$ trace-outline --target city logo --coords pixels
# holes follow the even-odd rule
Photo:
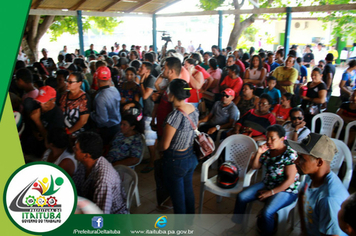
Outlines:
[[[167,223],[167,216],[161,216],[159,217],[158,217],[155,223],[154,227],[157,228],[162,228],[166,227]]]
[[[36,162],[24,166],[15,171],[9,179],[6,185],[4,195],[4,203],[6,212],[11,221],[20,229],[30,233],[43,233],[51,231],[62,225],[74,211],[76,203],[76,193],[70,178],[66,173],[54,164],[42,162]]]
[[[92,227],[95,229],[101,229],[103,226],[103,217],[99,216],[94,216],[92,219]]]

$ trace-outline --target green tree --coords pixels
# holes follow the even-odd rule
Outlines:
[[[356,40],[356,10],[350,10],[346,11],[338,11],[328,12],[328,15],[319,19],[325,23],[332,22],[332,33],[333,38],[332,43],[335,43],[336,37],[345,38],[351,38]],[[236,48],[239,39],[242,35],[245,29],[252,25],[259,14],[253,14],[243,17],[239,14],[235,14],[234,25],[229,38],[228,45],[229,46]],[[308,5],[328,5],[349,4],[351,0],[314,0],[310,1],[302,0],[298,0],[294,2],[294,6],[302,6],[304,3]],[[259,8],[280,7],[286,7],[291,5],[291,0],[261,0],[260,1],[256,1],[259,7]],[[220,7],[224,4],[230,4],[231,0],[200,0],[200,8],[207,10],[214,10]],[[232,5],[235,10],[240,10],[246,0],[240,0],[241,2],[239,4],[239,0],[232,0]],[[269,19],[270,16],[275,14],[265,14],[262,16],[266,19]],[[277,15],[281,17],[286,13],[282,13]],[[326,27],[326,24],[323,25]]]
[[[51,16],[30,15],[28,18],[22,41],[22,47],[25,52],[32,63],[38,60],[37,56],[39,41],[48,30],[51,34],[51,40],[54,41],[61,35],[66,32],[74,35],[78,33],[77,20],[76,16]],[[115,27],[117,27],[123,21],[119,21],[115,18],[111,17],[96,17],[91,16],[87,17],[83,17],[83,31],[89,30],[92,26],[106,33],[112,33]]]
[[[234,15],[234,25],[229,38],[228,45],[226,46],[231,46],[232,48],[236,48],[240,37],[246,28],[253,24],[255,20],[259,15],[257,14],[252,14],[246,17],[242,17],[242,15],[238,13]],[[220,7],[224,4],[225,0],[200,0],[200,8],[204,9],[205,10],[214,10],[219,7]],[[259,4],[259,8],[264,8],[269,7],[273,4],[271,3],[277,2],[278,4],[282,4],[281,1],[283,0],[260,0],[258,4]],[[240,0],[232,0],[232,6],[233,6],[235,10],[240,10],[243,5],[244,5],[245,1],[246,0],[241,0],[241,2],[238,1]]]

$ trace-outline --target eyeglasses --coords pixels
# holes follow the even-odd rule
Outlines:
[[[66,81],[66,83],[71,84],[76,83],[80,83],[77,81]]]
[[[296,119],[301,120],[304,118],[302,117],[291,117],[291,120],[298,120]]]

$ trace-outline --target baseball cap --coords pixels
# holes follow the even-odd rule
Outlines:
[[[100,80],[109,80],[111,77],[111,72],[109,68],[105,66],[100,66],[96,71],[97,75],[97,78]]]
[[[44,86],[39,89],[39,91],[38,96],[34,99],[37,101],[41,103],[45,103],[49,101],[51,99],[56,98],[56,90],[53,88],[49,86]]]
[[[288,142],[292,149],[293,149],[299,153],[309,155],[311,155],[317,158],[320,158],[330,162],[333,160],[334,156],[338,151],[335,144],[328,136],[315,133],[310,133],[307,137],[303,139],[300,143],[293,141],[288,140]]]
[[[230,88],[228,88],[224,90],[223,93],[227,95],[235,97],[235,91]]]
[[[291,45],[293,46],[289,49],[297,49],[297,45]]]

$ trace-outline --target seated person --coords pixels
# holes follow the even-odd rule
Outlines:
[[[273,125],[269,127],[268,126],[266,136],[268,142],[259,147],[257,152],[250,163],[252,169],[258,169],[265,165],[266,170],[266,174],[262,182],[257,183],[249,187],[238,194],[235,205],[233,221],[238,224],[235,229],[237,230],[242,227],[243,217],[248,203],[255,200],[264,201],[265,205],[261,212],[260,219],[260,230],[264,233],[261,235],[272,235],[274,231],[275,222],[275,213],[280,209],[290,204],[296,200],[298,196],[298,188],[300,184],[296,166],[295,166],[294,162],[297,157],[295,151],[284,143],[285,132],[282,126],[278,125]]]
[[[140,160],[143,150],[143,141],[142,136],[143,132],[142,116],[140,122],[136,116],[132,115],[125,115],[122,119],[120,128],[122,129],[114,137],[112,142],[111,147],[107,155],[106,154],[106,159],[114,165],[122,165],[131,166],[137,164]]]
[[[35,98],[38,96],[38,90],[35,86],[34,84],[34,80],[33,75],[30,70],[26,68],[22,68],[16,72],[16,84],[18,87],[20,89],[24,91],[24,93],[22,96],[22,101],[23,103],[25,99],[29,97],[34,99]]]
[[[326,101],[327,89],[326,85],[322,80],[322,71],[317,67],[315,67],[312,71],[311,75],[312,81],[313,82],[308,82],[307,87],[308,87],[306,96],[301,95],[300,97],[302,100],[301,108],[304,110],[307,124],[308,127],[311,127],[311,121],[313,117],[321,112],[321,105]]]
[[[78,196],[86,198],[93,202],[102,210],[104,214],[127,214],[128,212],[126,204],[126,194],[121,183],[121,179],[117,172],[109,162],[101,155],[103,148],[103,143],[99,134],[92,132],[82,132],[77,136],[77,140],[73,149],[74,149],[75,157],[80,163],[77,170],[73,176],[73,180],[76,187]]]
[[[281,93],[279,89],[275,88],[275,87],[277,83],[277,79],[275,77],[271,76],[270,75],[267,79],[267,83],[268,87],[264,89],[263,93],[265,93],[271,96],[273,100],[273,106],[274,106],[281,103]]]
[[[260,99],[258,96],[254,95],[255,86],[253,84],[247,83],[245,84],[243,84],[242,91],[242,95],[240,96],[234,101],[237,106],[239,110],[241,115],[243,115],[252,109],[257,108]]]
[[[342,103],[342,104],[338,110],[337,113],[344,121],[344,127],[346,127],[348,123],[349,123],[356,120],[356,89],[354,89],[353,92],[350,97],[349,101],[347,102]],[[351,128],[348,143],[348,145],[350,148],[355,139],[355,136],[356,132],[355,127],[353,128]]]
[[[294,107],[296,108],[292,108],[289,112],[290,121],[287,121],[283,126],[286,132],[286,136],[288,140],[296,141],[301,142],[308,135],[309,135],[310,131],[308,127],[306,127],[306,123],[304,120],[304,111],[299,107]]]
[[[263,64],[260,56],[258,55],[253,55],[250,61],[250,67],[246,69],[244,76],[243,82],[246,83],[250,83],[254,84],[256,88],[255,93],[255,95],[259,96],[263,93],[264,89],[265,80],[267,72],[267,71],[263,66]]]
[[[295,163],[300,171],[307,175],[303,184],[300,189],[299,196],[299,215],[302,216],[300,222],[302,235],[344,235],[337,223],[337,215],[343,201],[350,195],[341,181],[335,173],[331,171],[330,166],[335,154],[338,150],[334,142],[327,136],[314,133],[310,133],[301,143],[289,141],[289,145],[297,151],[298,157]]]
[[[228,75],[225,77],[220,85],[220,91],[224,91],[226,88],[230,88],[235,91],[235,97],[234,101],[235,105],[238,97],[239,97],[241,89],[242,89],[243,82],[241,78],[239,76],[239,68],[236,64],[232,64],[234,65],[227,67],[228,71]]]
[[[290,93],[286,93],[282,95],[282,104],[277,104],[272,111],[272,114],[276,117],[277,123],[278,124],[283,125],[285,122],[290,120],[289,113],[289,112],[294,106],[294,95]]]
[[[355,222],[356,214],[356,195],[355,193],[346,199],[341,206],[341,208],[338,213],[338,221],[340,229],[348,235],[352,236],[356,236],[356,220]]]
[[[208,89],[209,90],[215,94],[218,94],[220,90],[219,89],[219,85],[222,74],[222,70],[221,69],[217,67],[217,61],[215,58],[211,58],[208,63],[209,63],[209,68],[207,71],[211,76],[214,80],[213,82]]]
[[[356,60],[350,60],[348,64],[348,68],[343,72],[342,77],[342,78],[339,85],[340,91],[341,96],[340,97],[343,102],[348,101],[353,91],[356,87]]]
[[[133,67],[128,67],[125,71],[126,77],[126,81],[125,81],[121,84],[120,85],[119,90],[121,95],[121,99],[120,103],[123,104],[134,100],[138,102],[139,102],[140,98],[140,86],[135,82],[136,74],[137,73],[135,68]]]
[[[286,65],[277,67],[273,72],[272,75],[277,78],[277,88],[283,93],[287,92],[292,93],[294,93],[294,85],[298,77],[298,71],[294,68],[293,67],[295,63],[295,58],[289,56],[285,62],[285,64]]]
[[[49,86],[44,86],[39,89],[39,95],[35,99],[40,105],[40,107],[34,110],[30,114],[30,118],[34,121],[41,136],[45,138],[48,130],[55,128],[64,128],[64,117],[62,112],[60,108],[56,104],[56,90]]]
[[[232,89],[228,88],[223,91],[222,96],[222,100],[215,103],[210,113],[204,118],[200,120],[198,125],[203,122],[207,122],[207,123],[199,127],[199,131],[204,132],[212,136],[213,139],[215,139],[218,131],[222,129],[232,128],[235,122],[239,119],[240,113],[236,106],[232,101],[235,97],[235,93]]]
[[[272,102],[272,98],[267,94],[261,94],[260,100],[258,104],[257,109],[251,109],[240,118],[237,122],[232,130],[228,132],[228,136],[235,134],[245,134],[250,136],[256,141],[263,141],[267,139],[262,130],[257,130],[250,126],[251,123],[257,124],[260,128],[265,130],[268,126],[276,124],[276,119],[274,115],[270,111],[271,106]],[[245,123],[247,120],[250,124]]]
[[[42,161],[53,163],[64,169],[72,177],[77,168],[77,160],[75,159],[73,151],[71,147],[69,138],[63,127],[62,129],[58,128],[54,128],[49,131],[47,137],[47,145],[48,149],[43,153]]]

